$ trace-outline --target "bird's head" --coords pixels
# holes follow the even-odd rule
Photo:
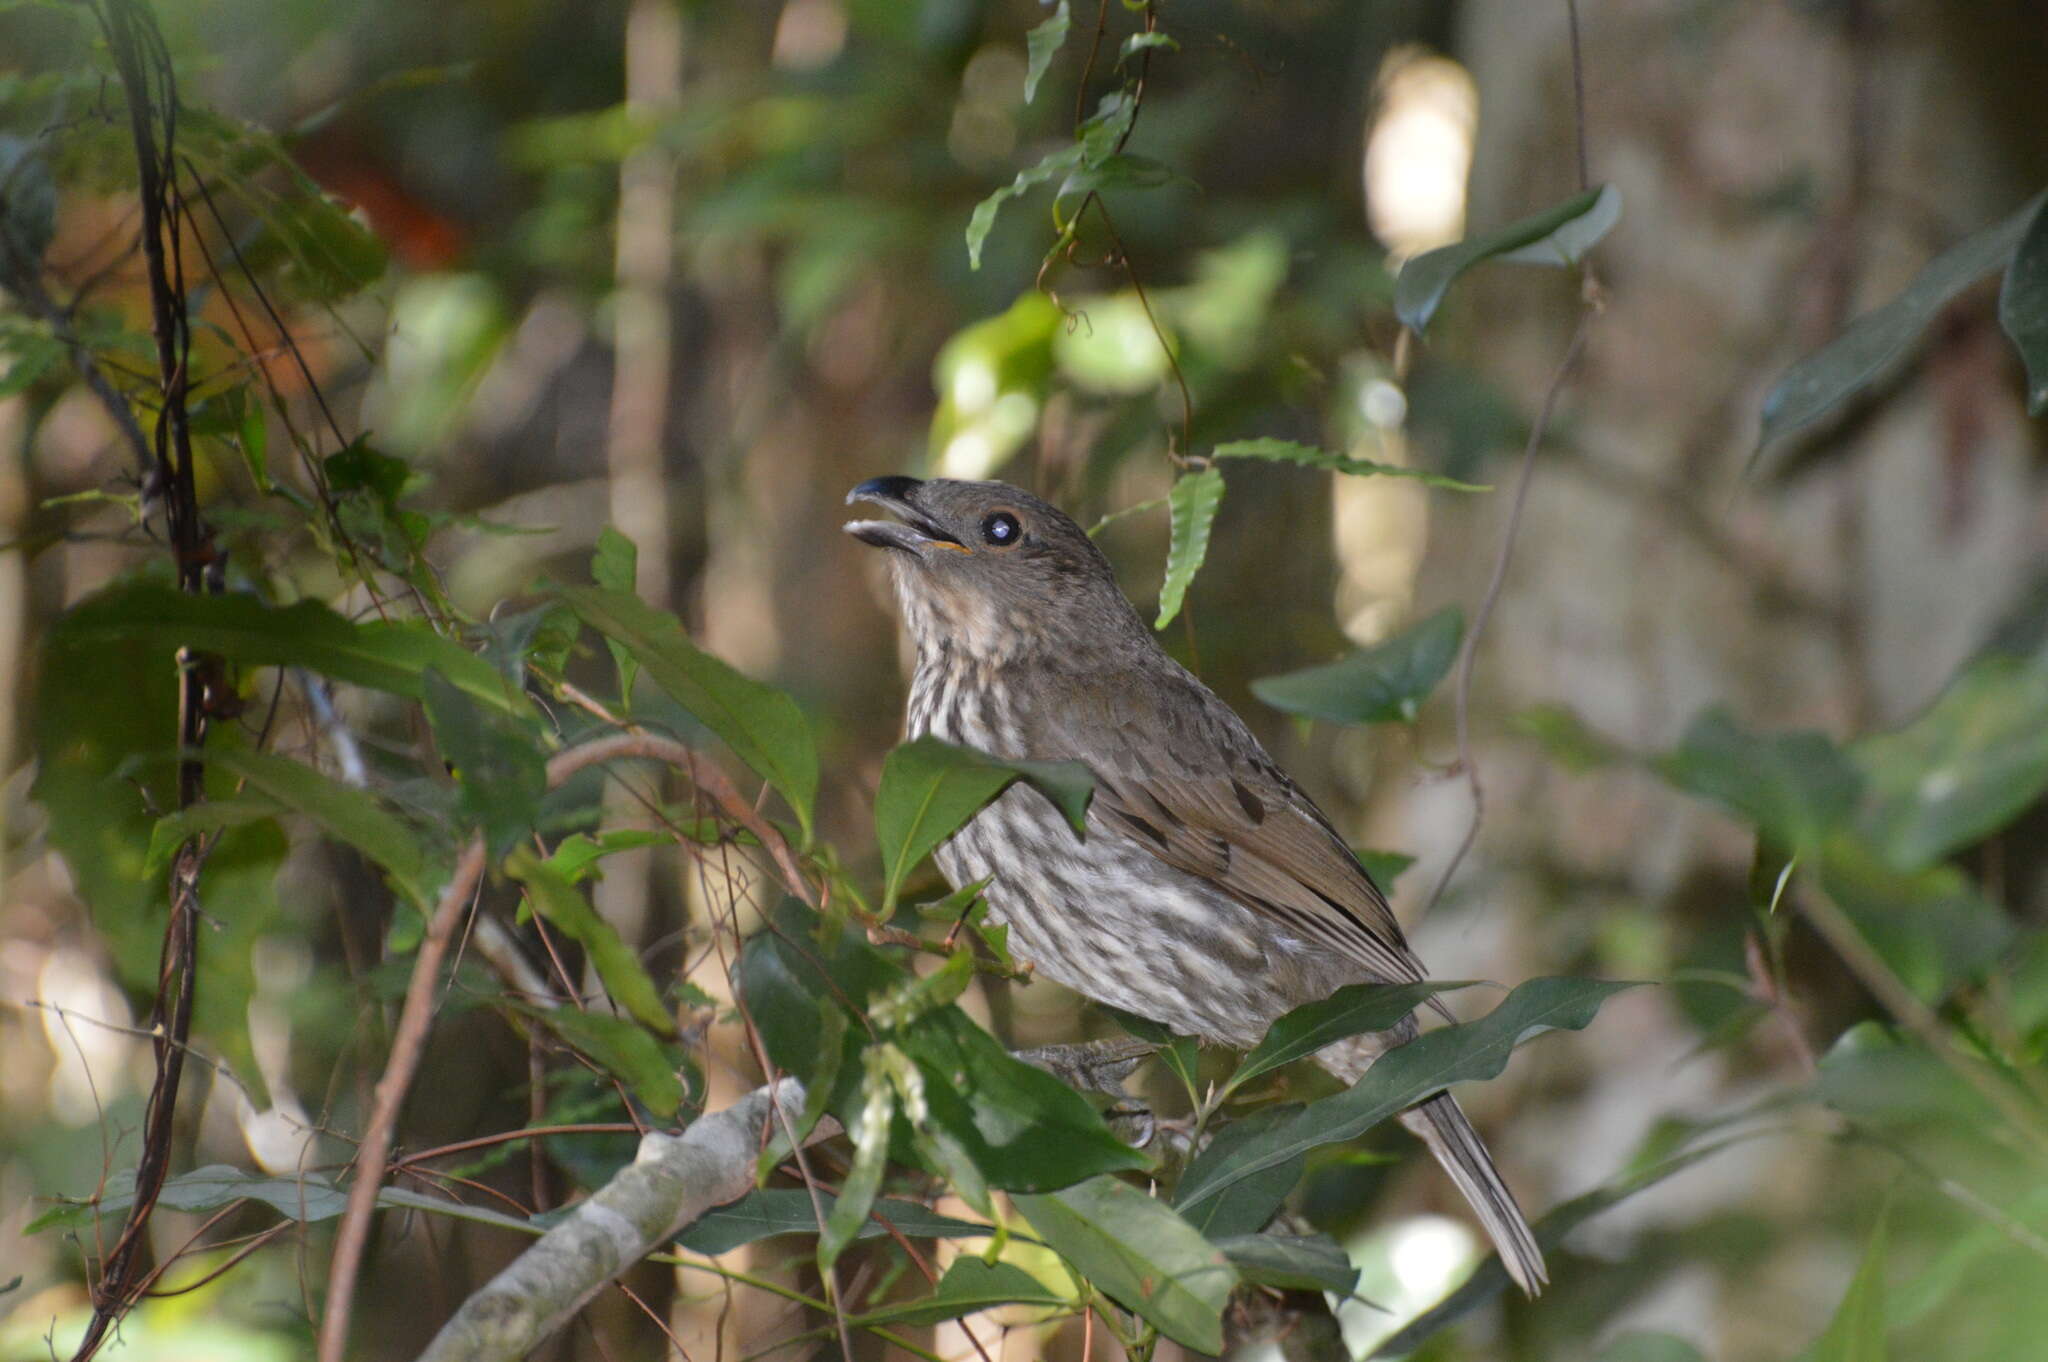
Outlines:
[[[883,506],[895,519],[851,521],[844,529],[866,544],[888,550],[905,620],[922,653],[950,647],[986,663],[1010,663],[1050,648],[1069,658],[1146,630],[1118,588],[1110,564],[1074,520],[1044,500],[1004,483],[888,477],[867,480],[851,490],[846,501]]]

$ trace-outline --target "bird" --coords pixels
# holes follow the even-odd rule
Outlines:
[[[916,652],[906,711],[906,737],[933,737],[1007,760],[1079,760],[1092,773],[1095,791],[1079,834],[1045,796],[1021,781],[984,806],[934,853],[940,871],[956,889],[982,881],[989,919],[1008,926],[1012,957],[1082,995],[1208,1043],[1249,1049],[1281,1014],[1354,983],[1418,983],[1426,977],[1386,899],[1330,820],[1266,751],[1235,711],[1163,650],[1121,588],[1107,559],[1075,521],[1050,503],[1006,483],[894,476],[863,480],[846,498],[890,513],[844,525],[853,538],[886,551],[899,608]],[[1533,1298],[1548,1281],[1543,1256],[1525,1216],[1456,1099],[1442,1091],[1400,1115],[1467,1199],[1515,1282]],[[1391,1031],[1355,1037],[1319,1051],[1316,1060],[1343,1082],[1355,1082],[1378,1055],[1420,1033],[1413,1014]]]

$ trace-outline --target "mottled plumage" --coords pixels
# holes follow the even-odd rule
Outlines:
[[[1005,484],[892,478],[863,482],[848,498],[886,506],[898,519],[850,523],[849,533],[890,553],[899,602],[918,652],[906,727],[1008,758],[1084,761],[1097,779],[1084,835],[1077,835],[1043,796],[1020,783],[992,803],[938,851],[938,865],[955,886],[987,878],[990,916],[1009,925],[1014,955],[1071,989],[1206,1041],[1248,1047],[1281,1013],[1354,982],[1409,982],[1425,977],[1385,899],[1324,815],[1275,763],[1235,713],[1160,648],[1090,539],[1057,508]],[[1495,1241],[1511,1274],[1532,1295],[1545,1283],[1543,1260],[1525,1219],[1455,1100],[1442,1093],[1402,1116],[1451,1174]],[[1339,1043],[1317,1057],[1339,1077],[1354,1081],[1380,1052],[1417,1034],[1413,1017],[1394,1032]]]

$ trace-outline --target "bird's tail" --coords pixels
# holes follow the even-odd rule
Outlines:
[[[1498,1250],[1507,1272],[1528,1296],[1535,1297],[1548,1282],[1542,1251],[1519,1205],[1501,1177],[1486,1147],[1456,1101],[1445,1091],[1400,1114],[1402,1123],[1427,1146],[1469,1203]]]

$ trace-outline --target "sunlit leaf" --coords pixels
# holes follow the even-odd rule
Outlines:
[[[1181,45],[1165,31],[1154,30],[1131,34],[1119,48],[1119,65],[1128,61],[1131,57],[1148,50],[1178,51]]]
[[[1297,442],[1265,437],[1220,443],[1211,451],[1215,458],[1241,458],[1288,463],[1357,476],[1386,476],[1412,479],[1440,489],[1468,492],[1491,491],[1491,486],[1460,481],[1421,469],[1359,459]]]
[[[894,1090],[886,1075],[886,1042],[866,1049],[861,1105],[847,1132],[855,1150],[853,1161],[841,1185],[841,1193],[828,1215],[816,1248],[819,1270],[826,1273],[867,1221],[888,1162],[891,1121],[895,1106]]]
[[[679,1111],[686,1093],[675,1061],[645,1027],[627,1019],[568,1006],[542,1009],[513,1004],[517,1009],[547,1024],[562,1040],[629,1087],[636,1098],[658,1117],[671,1118]]]
[[[2033,218],[2048,201],[2048,196],[2040,196],[2003,221],[1964,240],[1932,260],[1896,298],[1855,320],[1822,348],[1796,362],[1764,397],[1759,446],[1813,423],[1887,375],[1956,295],[2009,262]]]
[[[808,838],[818,783],[818,757],[810,725],[795,701],[784,692],[746,676],[690,642],[676,617],[652,608],[630,594],[601,588],[563,588],[561,595],[579,617],[605,637],[620,643],[635,656],[650,678],[687,711],[727,743],[746,764],[778,790],[789,803]]]
[[[2027,375],[2028,412],[2036,417],[2048,412],[2048,198],[2044,198],[2036,209],[2019,242],[2002,284],[1998,308],[2001,325],[2021,356]]]
[[[598,865],[605,858],[622,852],[669,844],[673,839],[671,832],[632,828],[616,828],[603,831],[594,838],[582,833],[573,834],[561,841],[547,859],[548,866],[569,883],[576,884],[598,875]]]
[[[1449,671],[1458,654],[1463,632],[1463,612],[1451,605],[1411,625],[1386,640],[1334,662],[1252,682],[1251,690],[1260,700],[1282,711],[1335,722],[1358,724],[1414,720],[1422,702]]]
[[[971,212],[965,237],[972,269],[979,270],[983,247],[1003,204],[1058,176],[1066,175],[1083,163],[1083,146],[1077,142],[1050,152],[1034,165],[1019,171],[1010,183],[994,191],[979,202]]]
[[[505,861],[506,872],[524,886],[535,912],[550,925],[583,946],[608,995],[637,1021],[663,1035],[673,1035],[676,1022],[635,951],[621,938],[616,928],[595,910],[579,889],[526,847],[515,847]]]
[[[1180,475],[1169,492],[1170,524],[1170,543],[1155,628],[1163,629],[1180,613],[1187,590],[1206,558],[1213,524],[1225,487],[1220,469],[1211,467]]]
[[[1578,195],[1553,208],[1518,221],[1499,230],[1420,254],[1405,263],[1395,281],[1394,305],[1398,320],[1418,334],[1425,331],[1451,285],[1466,271],[1487,259],[1506,259],[1521,263],[1574,264],[1619,220],[1620,194],[1612,185]]]
[[[1069,0],[1057,0],[1053,14],[1030,30],[1026,36],[1027,64],[1023,90],[1024,103],[1028,104],[1034,99],[1037,88],[1055,56],[1067,38],[1071,22]]]
[[[1191,1166],[1180,1185],[1180,1200],[1191,1205],[1326,1144],[1353,1139],[1394,1114],[1455,1083],[1490,1078],[1500,1073],[1516,1045],[1548,1030],[1583,1030],[1606,999],[1634,984],[1581,978],[1543,978],[1522,983],[1484,1019],[1431,1031],[1380,1056],[1360,1081],[1344,1092],[1311,1104],[1288,1123],[1247,1142],[1229,1158]]]
[[[1079,835],[1093,790],[1093,775],[1079,762],[1010,762],[926,736],[897,746],[885,759],[875,802],[875,822],[883,859],[885,912],[894,902],[907,875],[930,853],[1012,783],[1022,778],[1054,803]]]
[[[953,1261],[931,1297],[888,1306],[849,1318],[849,1323],[859,1326],[894,1325],[926,1326],[1010,1303],[1054,1308],[1067,1303],[1022,1268],[1006,1262],[987,1263],[976,1257],[964,1256]]]
[[[1050,1246],[1095,1286],[1176,1341],[1206,1354],[1220,1353],[1222,1343],[1221,1315],[1239,1276],[1221,1252],[1166,1204],[1111,1177],[1098,1177],[1051,1194],[1012,1198],[1017,1208]]]

